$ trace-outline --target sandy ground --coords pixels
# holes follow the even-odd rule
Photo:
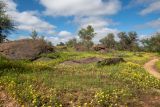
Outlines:
[[[158,73],[157,69],[155,67],[155,63],[160,60],[158,58],[154,58],[148,62],[144,65],[144,67],[150,74],[159,79],[160,79],[160,73]]]
[[[3,87],[0,86],[0,107],[20,107],[14,99],[9,96],[8,95],[4,90]]]

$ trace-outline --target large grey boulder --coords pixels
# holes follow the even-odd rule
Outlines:
[[[49,46],[45,41],[38,39],[39,40],[26,39],[22,39],[24,40],[20,40],[8,42],[0,44],[0,54],[1,54],[6,57],[10,59],[17,59],[32,60],[36,59],[38,55],[42,54],[43,53],[53,52],[54,51],[53,47]]]

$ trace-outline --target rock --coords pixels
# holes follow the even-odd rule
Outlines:
[[[49,46],[45,41],[38,39],[39,40],[26,39],[22,39],[24,40],[20,40],[8,42],[0,44],[0,54],[1,54],[6,57],[10,59],[18,59],[31,60],[35,60],[38,56],[39,55],[43,53],[47,53],[52,52],[54,51],[53,47]]]
[[[77,64],[87,64],[96,62],[104,60],[102,58],[92,57],[89,58],[85,58],[78,60],[72,60],[63,62],[62,64],[70,64],[68,65]]]
[[[109,52],[109,51],[105,45],[99,44],[98,45],[94,45],[92,48],[92,50],[97,51],[101,53],[104,53]]]
[[[125,62],[126,61],[122,58],[107,58],[109,59],[105,59],[101,61],[97,62],[98,67],[99,66],[103,66],[108,65],[117,64],[121,62]]]
[[[87,51],[88,50],[87,47],[84,46],[80,44],[75,46],[75,50],[80,52],[83,51]]]
[[[106,48],[107,47],[101,44],[97,44],[99,45],[95,45],[91,48],[96,51],[105,50]]]

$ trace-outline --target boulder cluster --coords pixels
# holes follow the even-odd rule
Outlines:
[[[0,54],[10,59],[14,59],[18,60],[16,59],[29,60],[35,60],[40,54],[45,53],[53,52],[54,50],[54,48],[53,47],[48,45],[45,41],[40,39],[36,40],[28,39],[25,39],[21,40],[13,41],[2,43],[0,45]]]

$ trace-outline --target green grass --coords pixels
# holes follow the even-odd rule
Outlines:
[[[157,70],[160,72],[160,61],[156,62],[156,66],[155,64]]]
[[[65,106],[90,106],[111,106],[129,105],[131,104],[141,106],[140,102],[143,101],[142,95],[150,95],[153,88],[156,89],[160,89],[160,81],[153,77],[144,70],[142,65],[149,60],[155,54],[149,53],[140,53],[136,54],[131,52],[120,52],[116,51],[111,53],[104,54],[95,52],[61,52],[41,55],[44,57],[48,57],[54,59],[47,62],[38,62],[16,61],[8,60],[0,56],[0,70],[1,72],[0,83],[10,95],[14,97],[21,105],[30,106],[58,106],[56,107]],[[88,57],[99,57],[103,58],[118,57],[122,57],[128,62],[110,66],[98,67],[96,63],[76,65],[65,65],[60,63],[66,60],[71,60],[76,59],[87,58]]]

